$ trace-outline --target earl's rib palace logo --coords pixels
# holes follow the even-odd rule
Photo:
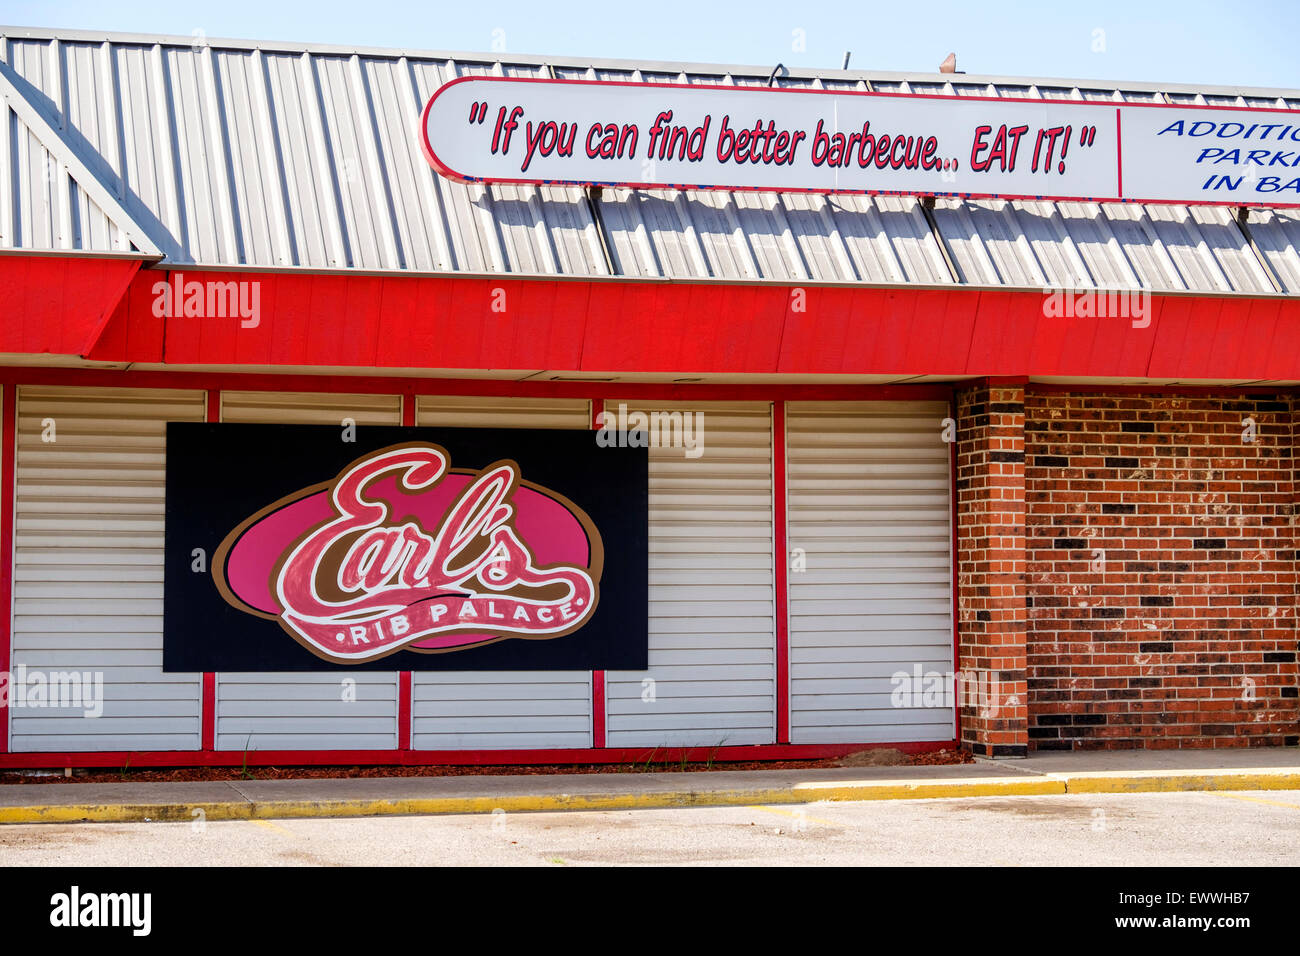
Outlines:
[[[224,600],[245,612],[277,621],[290,636],[322,659],[343,664],[372,661],[402,650],[424,653],[450,653],[509,639],[545,640],[573,633],[590,620],[598,602],[604,551],[599,533],[585,511],[561,495],[522,479],[517,463],[502,459],[478,471],[452,468],[448,453],[436,444],[413,442],[373,451],[348,465],[334,479],[301,490],[263,508],[232,529],[213,556],[212,573]]]

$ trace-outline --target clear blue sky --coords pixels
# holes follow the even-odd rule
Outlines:
[[[515,0],[511,2],[415,0],[362,0],[177,2],[173,0],[68,0],[64,2],[0,0],[0,24],[188,35],[198,29],[210,36],[445,50],[486,51],[500,48],[517,53],[838,68],[845,49],[853,51],[852,66],[879,70],[934,71],[949,51],[958,53],[958,68],[970,73],[1300,88],[1300,3],[1295,0],[1153,0],[937,2],[753,0],[750,4],[704,0]]]

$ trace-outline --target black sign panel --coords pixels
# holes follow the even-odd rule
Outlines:
[[[643,669],[647,668],[647,587],[648,457],[645,448],[599,447],[595,431],[519,429],[419,428],[169,423],[167,432],[164,666],[165,672],[371,670],[445,671]]]

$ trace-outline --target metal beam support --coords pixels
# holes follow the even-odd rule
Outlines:
[[[152,236],[125,209],[114,194],[98,178],[77,153],[73,146],[62,137],[28,99],[21,93],[9,75],[11,68],[6,64],[0,63],[0,97],[14,112],[41,144],[69,173],[77,184],[143,254],[163,258],[163,252]]]

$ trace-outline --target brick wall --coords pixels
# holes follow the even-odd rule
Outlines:
[[[976,753],[994,756],[1022,756],[1027,752],[1025,631],[1027,622],[1025,582],[1024,391],[1018,387],[982,387],[957,393],[957,446],[958,564],[959,670],[970,679],[958,700],[962,745]]]
[[[1297,699],[1297,580],[1293,517],[1297,490],[1293,456],[1296,417],[1290,397],[1199,397],[1152,394],[1068,394],[1030,390],[1024,400],[1028,728],[1032,749],[1120,747],[1211,747],[1295,743],[1300,732],[1300,703]],[[977,468],[978,427],[971,425],[970,465]],[[976,627],[971,637],[977,648],[988,644],[988,632]],[[971,517],[972,528],[983,526],[983,512]]]

